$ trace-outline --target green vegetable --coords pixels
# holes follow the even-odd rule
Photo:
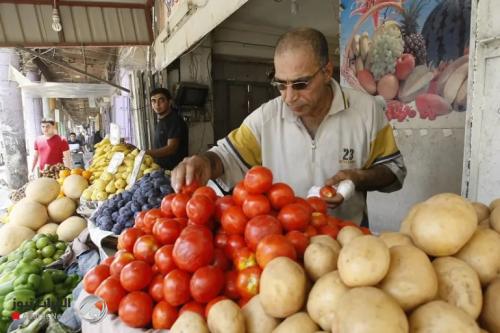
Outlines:
[[[41,312],[37,313],[38,309],[34,312],[32,318],[34,319],[25,327],[19,328],[11,332],[12,333],[37,333],[42,330],[43,327],[47,325],[48,321],[47,317],[50,311],[50,309],[46,308],[41,308]]]
[[[55,312],[57,312],[59,308],[60,305],[58,300],[55,294],[53,293],[49,293],[47,294],[46,294],[41,298],[39,302],[39,306],[52,308],[51,309]]]
[[[42,272],[41,277],[41,281],[40,286],[38,292],[40,294],[44,294],[52,292],[54,289],[54,285],[51,273],[46,270],[47,271]]]
[[[36,249],[33,249],[32,248],[25,250],[23,253],[23,259],[27,259],[31,261],[34,259],[38,258],[38,254]]]
[[[35,307],[36,305],[36,301],[35,292],[30,289],[18,289],[20,290],[15,290],[6,295],[4,300],[3,305],[4,310],[13,310],[21,312],[24,312]]]
[[[58,241],[55,246],[56,246],[56,249],[64,251],[66,248],[67,247],[65,242],[59,241]]]
[[[36,248],[41,250],[42,249],[46,246],[50,244],[52,244],[51,243],[50,239],[46,236],[44,234],[44,236],[37,240],[36,243]]]
[[[11,280],[4,282],[1,284],[0,285],[0,296],[4,296],[13,291],[14,287],[14,278],[11,279]]]
[[[54,260],[51,258],[43,258],[42,262],[43,262],[44,265],[48,265],[52,263],[53,263]]]
[[[50,258],[55,254],[56,250],[55,246],[51,244],[50,244],[41,249],[41,254],[42,252],[43,257],[48,258]]]
[[[60,283],[65,281],[67,277],[67,276],[64,271],[59,270],[55,269],[46,269],[45,271],[49,273],[50,273],[51,276],[54,283]]]
[[[22,247],[23,250],[32,249],[36,250],[36,241],[32,240],[30,240],[26,242]]]
[[[33,262],[29,263],[29,264],[25,262],[21,262],[16,268],[15,270],[15,274],[17,275],[26,273],[29,274],[40,274],[42,270],[42,266],[39,265]]]

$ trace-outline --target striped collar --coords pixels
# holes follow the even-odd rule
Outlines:
[[[331,87],[333,92],[333,98],[328,115],[332,115],[344,110],[348,109],[350,105],[348,96],[346,94],[337,82],[332,78],[330,82]],[[282,100],[281,96],[277,98],[279,98],[283,104],[283,113],[282,117],[289,121],[297,121],[299,117],[295,115]]]

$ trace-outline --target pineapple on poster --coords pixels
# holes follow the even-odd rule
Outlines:
[[[341,39],[340,43],[341,57],[341,84],[362,90],[370,94],[383,96],[387,101],[388,107],[386,113],[389,120],[404,121],[416,117],[423,119],[434,120],[438,117],[453,112],[465,111],[467,103],[468,54],[471,13],[471,0],[341,0]]]

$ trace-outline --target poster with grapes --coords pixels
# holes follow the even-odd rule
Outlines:
[[[471,0],[340,0],[341,10],[341,66],[340,70],[341,84],[362,90],[373,95],[381,95],[386,99],[388,107],[386,113],[388,119],[402,122],[417,117],[430,120],[454,112],[466,111],[467,98],[468,54],[470,32]]]

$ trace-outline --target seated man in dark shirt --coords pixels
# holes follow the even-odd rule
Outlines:
[[[157,88],[150,92],[151,105],[158,118],[158,122],[156,127],[154,137],[153,148],[145,152],[154,158],[156,163],[166,170],[171,170],[188,155],[188,131],[186,123],[180,115],[171,107],[172,97],[168,89],[162,88]]]

